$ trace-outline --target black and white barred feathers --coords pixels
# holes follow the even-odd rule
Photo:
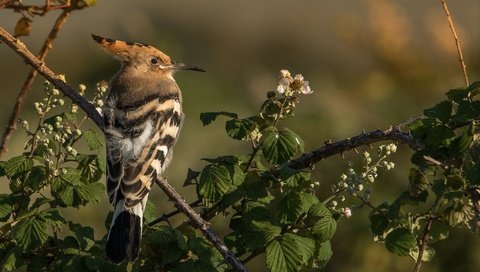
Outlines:
[[[156,178],[162,174],[172,158],[172,151],[183,123],[182,100],[181,92],[173,77],[173,72],[177,70],[189,70],[204,71],[200,68],[173,62],[168,56],[152,46],[109,39],[92,34],[93,39],[108,52],[121,61],[122,65],[121,69],[112,79],[109,85],[109,94],[107,100],[107,107],[103,109],[106,127],[107,165],[107,180],[106,187],[110,203],[114,206],[114,213],[107,240],[106,251],[108,258],[114,262],[119,263],[126,260],[132,261],[137,258],[140,250],[143,220],[143,216],[149,192]]]

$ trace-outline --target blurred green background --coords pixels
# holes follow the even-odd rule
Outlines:
[[[289,1],[284,0],[270,1],[110,1],[100,0],[96,6],[73,13],[60,33],[45,63],[55,71],[66,74],[68,82],[74,86],[84,82],[92,92],[96,82],[109,79],[118,69],[118,64],[90,40],[90,32],[113,38],[152,44],[168,54],[175,60],[204,67],[209,73],[178,73],[176,78],[183,91],[186,122],[171,165],[166,176],[187,199],[193,199],[195,193],[191,187],[181,188],[188,167],[199,171],[203,165],[202,158],[249,151],[249,145],[227,138],[222,120],[204,128],[198,117],[201,112],[225,110],[248,116],[256,113],[267,92],[276,88],[279,69],[289,69],[293,74],[302,73],[315,92],[301,101],[295,117],[284,124],[304,138],[307,150],[320,147],[327,138],[334,141],[358,134],[364,129],[385,128],[420,113],[424,109],[440,101],[447,90],[464,84],[453,38],[439,1],[313,1],[309,0]],[[353,213],[350,219],[341,221],[333,241],[334,254],[325,271],[407,271],[413,269],[413,261],[408,257],[398,257],[388,252],[383,245],[374,243],[368,227],[368,210]],[[436,255],[432,262],[424,264],[421,271],[477,271],[480,266],[480,238],[464,230],[452,231],[450,238],[435,245]],[[448,1],[458,33],[471,81],[480,80],[480,2],[476,0]],[[0,78],[2,94],[0,120],[2,132],[14,102],[29,69],[9,48],[0,45]],[[382,175],[374,187],[372,203],[391,200],[407,186],[410,153],[404,145],[394,157],[396,169]],[[335,157],[317,164],[314,177],[321,183],[320,198],[330,194],[330,184],[335,183],[354,154],[346,154],[346,159]],[[96,237],[105,235],[104,219],[110,207],[105,198],[103,202],[80,209],[64,211],[79,221],[96,227]],[[42,18],[35,18],[31,35],[22,39],[33,52],[37,52],[59,12],[52,12]],[[35,117],[33,103],[43,96],[39,77],[22,113],[23,118],[33,121]],[[8,146],[10,151],[1,159],[6,159],[22,151],[25,133],[20,130],[15,133]],[[9,10],[0,10],[0,26],[12,32],[19,15]],[[172,208],[163,193],[156,187],[150,197],[164,212]],[[220,222],[225,220],[220,214],[214,221],[216,228],[224,234],[229,228]],[[262,271],[262,256],[248,264],[252,271]],[[0,193],[8,192],[6,181],[0,179]],[[177,216],[176,223],[185,219]]]

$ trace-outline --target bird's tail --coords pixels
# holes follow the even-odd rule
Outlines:
[[[143,214],[145,210],[146,202],[148,195],[140,202],[130,208],[125,207],[123,199],[116,203],[113,217],[107,240],[106,251],[107,256],[112,262],[119,263],[125,260],[134,261],[138,256],[140,250],[143,222]]]

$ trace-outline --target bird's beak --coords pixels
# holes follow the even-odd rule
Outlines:
[[[181,63],[174,62],[171,67],[175,70],[189,70],[202,72],[206,72],[206,70],[200,67],[192,65]]]

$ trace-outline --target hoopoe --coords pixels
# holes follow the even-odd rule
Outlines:
[[[150,190],[155,179],[162,174],[172,158],[172,151],[178,137],[184,118],[182,110],[182,97],[180,89],[173,77],[173,73],[178,70],[184,70],[205,71],[199,67],[173,62],[170,57],[153,47],[145,44],[127,42],[105,38],[92,34],[92,38],[109,53],[113,54],[115,58],[121,61],[121,69],[110,81],[106,108],[103,111],[107,126],[105,130],[107,154],[107,176],[106,187],[110,203],[114,206],[114,213],[107,240],[106,249],[107,257],[115,263],[119,263],[125,260],[133,261],[137,258],[139,253],[142,233],[143,215]]]

